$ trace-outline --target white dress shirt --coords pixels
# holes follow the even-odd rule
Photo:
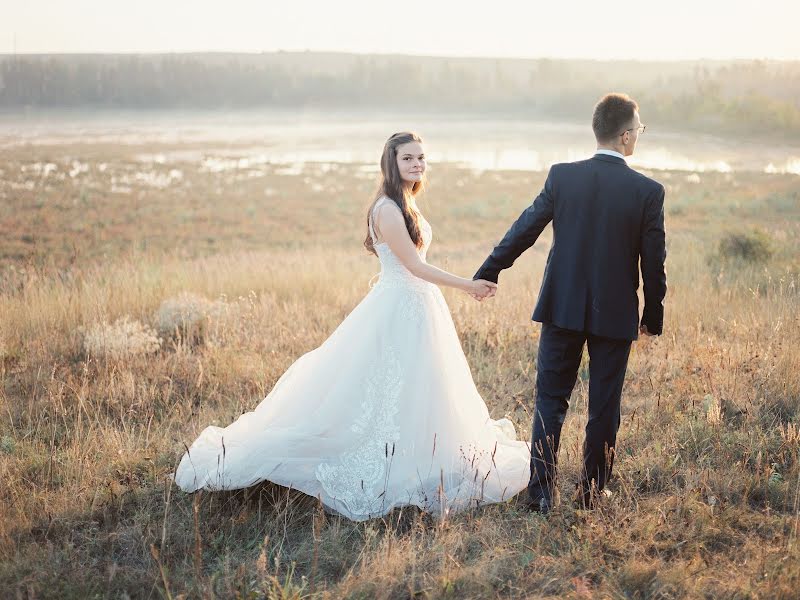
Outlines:
[[[622,159],[625,160],[625,159],[624,155],[616,151],[604,148],[599,148],[596,150],[596,154],[604,154],[617,157]]]

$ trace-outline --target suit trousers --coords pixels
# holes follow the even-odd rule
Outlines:
[[[602,490],[612,471],[617,431],[619,427],[621,396],[631,345],[631,340],[613,339],[561,328],[549,323],[543,323],[538,350],[536,392],[532,440],[531,477],[527,491],[533,502],[543,499],[552,504],[556,475],[556,466],[561,430],[569,405],[569,398],[576,382],[584,345],[588,344],[589,362],[589,404],[583,451],[583,468],[579,485],[583,503],[590,504],[593,483],[597,490]]]

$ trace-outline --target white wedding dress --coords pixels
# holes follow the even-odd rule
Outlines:
[[[382,266],[379,281],[322,345],[299,358],[279,379],[273,389],[253,411],[245,413],[225,428],[210,426],[204,429],[182,458],[173,479],[184,491],[244,488],[265,479],[319,498],[326,509],[358,521],[383,515],[399,505],[415,505],[440,517],[471,506],[507,500],[525,488],[529,479],[530,448],[526,442],[517,440],[513,425],[508,419],[492,420],[472,378],[446,302],[438,286],[411,275],[385,243],[374,245]],[[431,226],[422,218],[423,261],[432,239]],[[383,197],[375,206],[392,201]]]

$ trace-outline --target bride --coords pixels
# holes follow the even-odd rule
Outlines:
[[[415,133],[394,133],[385,144],[381,161],[382,178],[377,197],[368,211],[365,247],[381,261],[380,279],[324,343],[293,363],[259,405],[226,427],[207,426],[183,456],[173,478],[184,491],[245,488],[265,479],[318,497],[327,510],[357,521],[378,517],[401,505],[415,505],[440,517],[471,506],[507,500],[525,488],[529,479],[530,448],[517,438],[509,419],[492,420],[475,385],[439,284],[461,289],[479,300],[494,294],[495,283],[460,278],[425,262],[432,236],[431,229],[414,200],[423,187],[426,164],[421,140]]]

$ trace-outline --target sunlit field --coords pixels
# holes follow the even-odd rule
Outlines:
[[[532,597],[577,598],[797,598],[800,576],[800,179],[791,173],[651,171],[666,187],[668,293],[663,337],[634,344],[625,385],[612,496],[593,512],[576,509],[570,498],[579,470],[588,392],[588,368],[582,365],[561,442],[559,500],[548,518],[526,512],[513,501],[438,520],[412,509],[397,510],[384,518],[357,524],[324,514],[315,499],[268,483],[233,492],[185,494],[166,479],[191,440],[208,424],[227,424],[260,401],[294,359],[321,344],[367,292],[379,262],[363,249],[367,208],[376,187],[375,165],[321,163],[287,165],[158,160],[159,152],[204,149],[195,145],[117,145],[110,143],[0,147],[0,502],[0,596],[14,598],[459,598]],[[550,230],[501,278],[497,297],[479,304],[461,292],[444,290],[478,388],[495,419],[508,415],[526,440],[530,434],[539,325],[530,321],[549,245]],[[453,164],[433,164],[421,207],[435,230],[429,262],[469,277],[542,185],[547,172],[470,170]]]

